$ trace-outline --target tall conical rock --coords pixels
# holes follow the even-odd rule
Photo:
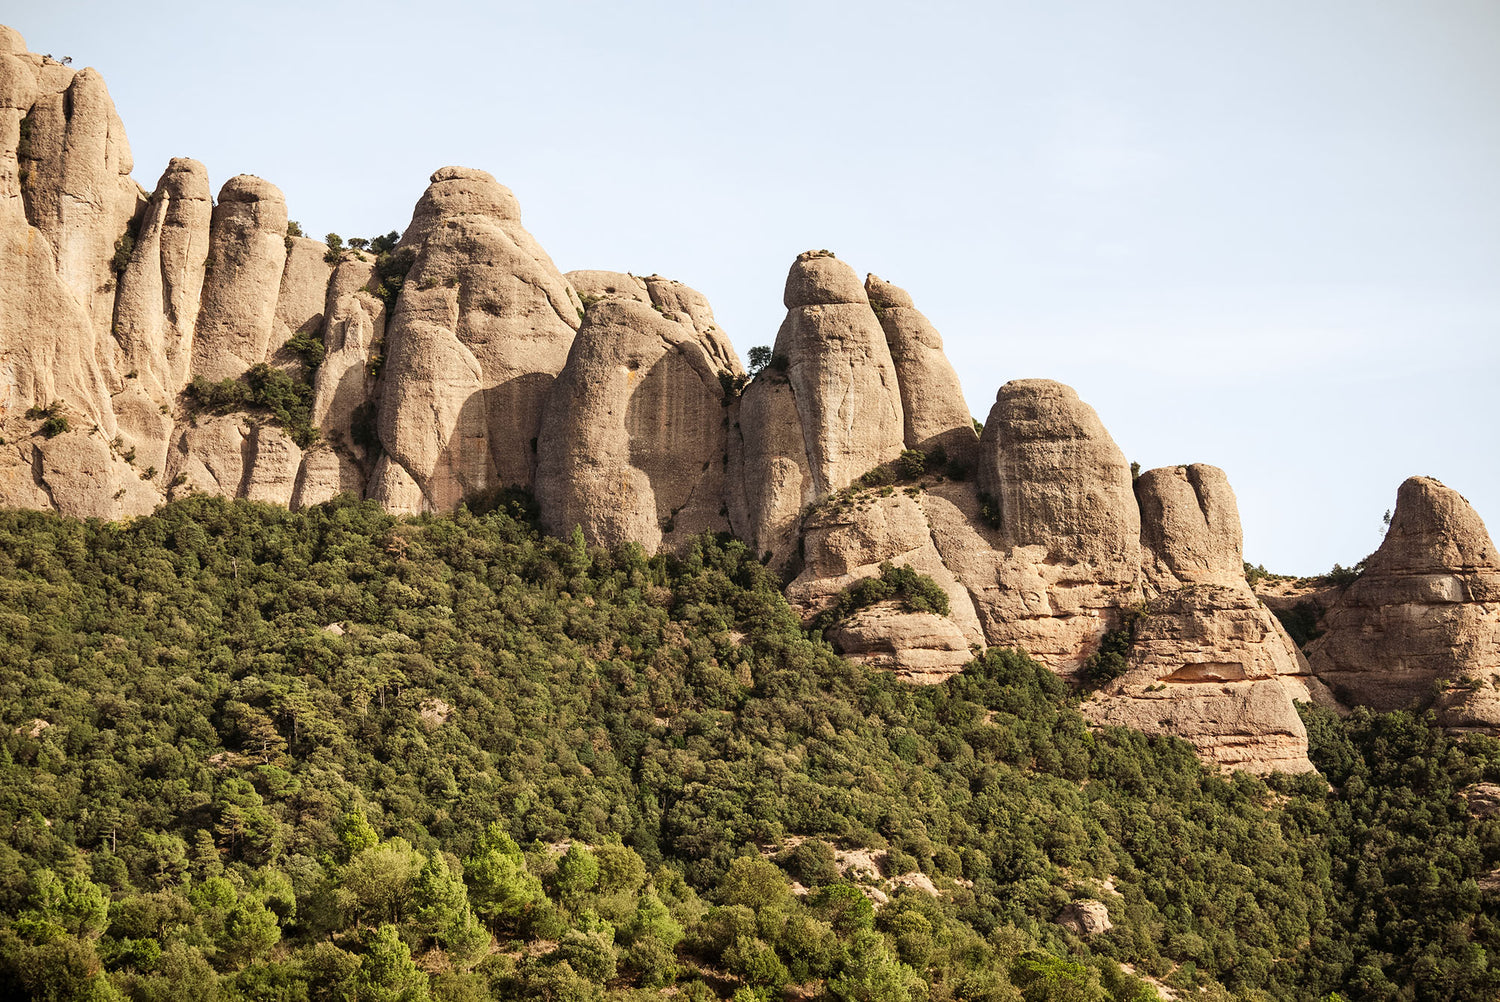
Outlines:
[[[944,353],[941,335],[915,306],[907,291],[869,274],[864,287],[881,325],[895,368],[901,396],[906,447],[930,454],[940,449],[949,460],[965,468],[974,466],[979,444],[957,374]]]
[[[1440,722],[1459,730],[1500,731],[1500,558],[1483,521],[1459,493],[1428,477],[1412,477],[1401,485],[1389,531],[1380,548],[1368,558],[1363,573],[1349,585],[1323,618],[1324,633],[1307,648],[1313,671],[1346,702],[1387,710],[1428,705],[1436,695]]]
[[[591,302],[565,364],[548,395],[539,437],[535,490],[543,524],[561,535],[580,525],[588,541],[609,546],[632,540],[653,553],[661,545],[673,546],[699,532],[727,530],[723,507],[726,454],[726,399],[741,368],[701,296],[678,283],[599,271],[569,275]],[[692,307],[667,313],[671,305]]]
[[[759,550],[770,552],[777,566],[784,566],[796,549],[797,520],[804,506],[848,485],[873,468],[896,458],[904,446],[903,414],[896,373],[882,329],[854,270],[824,250],[801,253],[789,271],[783,296],[788,312],[773,347],[773,363],[746,388],[737,414],[740,434],[730,445],[739,452],[740,497],[730,500],[731,516],[743,511],[735,528]]]
[[[521,224],[519,206],[511,192],[484,171],[450,166],[434,173],[400,245],[416,254],[388,328],[379,409],[379,434],[386,453],[375,472],[370,494],[394,510],[450,510],[469,494],[496,486],[533,484],[533,441],[538,438],[546,393],[565,363],[579,321],[580,301],[547,255]]]
[[[1141,549],[1147,601],[1126,613],[1131,640],[1126,674],[1102,687],[1101,697],[1083,704],[1083,713],[1096,722],[1128,725],[1150,733],[1170,734],[1190,741],[1205,759],[1234,770],[1309,772],[1306,733],[1293,701],[1309,699],[1306,663],[1275,617],[1256,599],[1243,574],[1242,534],[1236,499],[1223,471],[1204,463],[1146,471],[1135,483],[1141,514]]]
[[[284,197],[277,186],[250,175],[239,175],[224,183],[213,211],[203,292],[193,345],[191,375],[213,382],[240,376],[257,363],[267,361],[278,343],[273,343],[278,295],[287,258],[286,235],[288,219]]]

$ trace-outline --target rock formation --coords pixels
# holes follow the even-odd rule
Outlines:
[[[579,525],[590,542],[611,546],[634,540],[652,551],[706,531],[727,531],[723,508],[726,456],[725,399],[739,371],[731,349],[704,302],[696,323],[691,312],[653,307],[647,283],[622,274],[584,294],[592,301],[562,370],[548,395],[538,439],[535,491],[544,526],[562,535]]]
[[[732,530],[788,581],[788,600],[810,622],[885,563],[930,577],[948,598],[948,613],[914,610],[898,597],[855,610],[826,631],[842,653],[915,682],[941,681],[984,645],[1016,646],[1097,691],[1084,707],[1091,719],[1186,737],[1207,760],[1232,768],[1306,770],[1306,737],[1292,703],[1318,686],[1277,621],[1245,585],[1236,502],[1223,472],[1202,464],[1149,471],[1137,480],[1096,413],[1068,386],[1034,378],[1005,384],[978,437],[941,337],[901,288],[854,271],[825,250],[800,254],[789,269],[772,361],[749,382],[703,294],[664,277],[559,269],[521,224],[516,197],[484,171],[450,166],[434,172],[403,235],[339,253],[289,230],[285,200],[273,183],[245,175],[228,180],[215,203],[203,164],[173,158],[150,195],[132,181],[130,147],[101,77],[27,52],[18,34],[0,28],[0,504],[118,519],[197,491],[303,507],[349,491],[398,512],[444,511],[495,487],[533,487],[545,526],[599,543],[675,549],[699,532]],[[1403,484],[1392,532],[1365,572],[1330,608],[1311,665],[1348,699],[1386,708],[1433,700],[1452,729],[1500,729],[1500,562],[1477,514],[1434,480]],[[1106,673],[1091,658],[1126,630],[1131,641]]]
[[[1455,730],[1500,731],[1500,598],[1500,557],[1481,519],[1461,495],[1431,478],[1413,477],[1401,484],[1390,528],[1380,548],[1368,558],[1363,573],[1346,588],[1323,618],[1324,633],[1309,646],[1308,658],[1315,673],[1345,702],[1389,710],[1436,703],[1440,721]]]
[[[400,244],[416,254],[388,327],[378,428],[385,454],[374,471],[370,494],[394,511],[451,510],[467,495],[505,484],[531,485],[545,395],[565,362],[579,321],[580,301],[547,255],[521,225],[519,207],[512,193],[484,171],[449,166],[433,174]]]
[[[1222,470],[1198,463],[1143,472],[1135,484],[1141,515],[1140,535],[1145,601],[1126,615],[1132,636],[1126,673],[1101,689],[1105,698],[1085,703],[1083,712],[1096,722],[1128,725],[1150,733],[1169,733],[1189,740],[1207,758],[1224,766],[1259,771],[1309,771],[1306,732],[1292,701],[1308,699],[1306,663],[1277,620],[1257,599],[1244,577],[1240,521],[1235,497]]]
[[[916,310],[911,297],[903,290],[871,274],[866,277],[865,290],[881,324],[895,368],[901,396],[906,447],[930,454],[939,453],[965,469],[973,466],[978,453],[978,441],[956,372],[945,356],[941,336],[923,314]]]

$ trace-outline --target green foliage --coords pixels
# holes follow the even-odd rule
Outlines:
[[[812,629],[822,632],[847,619],[856,612],[882,601],[897,599],[910,611],[929,612],[945,616],[951,612],[947,593],[933,579],[906,566],[897,566],[888,561],[880,563],[878,576],[861,579],[843,590],[828,607],[813,620]]]
[[[303,237],[305,235],[298,221],[289,219],[287,225],[286,236],[291,237]]]
[[[258,363],[249,369],[242,379],[228,379],[214,383],[200,376],[194,377],[185,389],[185,394],[197,409],[218,414],[255,410],[266,411],[300,447],[306,448],[319,438],[319,430],[311,424],[312,387],[306,382],[294,379],[291,375],[266,363]]]
[[[895,462],[895,469],[898,476],[903,480],[913,480],[921,477],[928,470],[928,457],[921,450],[907,449],[903,451]],[[933,462],[934,467],[941,464]]]
[[[284,347],[300,357],[310,372],[315,371],[321,364],[327,352],[321,332],[313,332],[299,332],[284,343]]]
[[[1021,652],[989,650],[945,684],[918,688],[844,661],[802,630],[772,577],[739,542],[703,536],[658,557],[541,537],[512,499],[483,498],[451,517],[397,518],[348,497],[298,512],[195,496],[123,525],[29,512],[0,512],[0,997],[31,998],[515,998],[776,997],[781,988],[849,999],[1144,998],[1123,962],[1205,998],[1494,999],[1500,932],[1479,880],[1500,866],[1500,825],[1468,813],[1462,790],[1500,777],[1500,749],[1483,737],[1448,738],[1426,717],[1307,712],[1312,757],[1327,776],[1258,778],[1209,773],[1182,742],[1084,722],[1065,683]],[[874,908],[871,889],[831,875],[830,843],[926,873],[940,895],[884,886],[890,902]],[[1110,882],[1112,930],[1083,943],[1051,924],[1061,906]],[[818,885],[807,898],[792,894],[783,868]]]
[[[128,266],[134,251],[136,240],[136,234],[130,230],[126,230],[116,241],[111,262],[111,270],[117,275],[122,274]]]
[[[1084,679],[1093,684],[1100,685],[1120,677],[1128,671],[1130,650],[1134,643],[1139,626],[1147,613],[1143,604],[1122,611],[1121,622],[1118,628],[1106,632],[1097,649],[1088,656],[1083,665],[1081,673]]]
[[[45,438],[51,439],[70,430],[70,424],[66,416],[60,415],[54,415],[46,418],[39,430]]]
[[[750,348],[747,354],[747,372],[753,377],[770,364],[772,357],[772,347],[763,345],[758,345]]]
[[[1317,602],[1310,600],[1302,600],[1289,609],[1276,609],[1274,613],[1293,641],[1300,647],[1304,647],[1323,633],[1318,627],[1323,610]]]
[[[406,278],[415,261],[416,253],[412,247],[396,248],[395,242],[389,239],[396,234],[393,230],[386,238],[377,238],[372,243],[372,249],[377,251],[372,291],[384,304],[388,315],[394,312],[397,299],[405,284]]]
[[[325,262],[331,264],[338,264],[345,246],[343,240],[339,234],[330,232],[324,237],[327,248],[324,258]]]
[[[1345,567],[1337,563],[1323,576],[1327,582],[1342,587],[1346,587],[1354,582],[1364,571],[1366,560],[1361,560],[1352,567]]]

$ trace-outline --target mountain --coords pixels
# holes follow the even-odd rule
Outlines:
[[[202,164],[174,158],[150,193],[134,182],[129,144],[101,76],[29,53],[16,31],[0,30],[0,452],[0,504],[105,519],[140,517],[167,501],[207,494],[306,508],[349,492],[394,513],[446,512],[507,487],[533,491],[546,529],[595,544],[680,552],[703,532],[733,533],[781,577],[794,608],[850,657],[929,684],[957,672],[983,647],[1018,647],[1092,692],[1087,718],[1187,738],[1208,762],[1258,772],[1311,770],[1298,702],[1393,704],[1380,687],[1420,703],[1441,678],[1478,695],[1445,695],[1454,726],[1495,732],[1500,712],[1483,687],[1500,666],[1493,560],[1417,532],[1408,562],[1372,560],[1368,584],[1353,588],[1308,659],[1245,581],[1238,507],[1223,471],[1198,463],[1136,473],[1095,412],[1069,387],[1043,379],[1007,382],[977,435],[938,334],[905,291],[819,250],[795,258],[782,293],[787,315],[764,362],[747,375],[703,295],[672,280],[595,270],[562,274],[522,223],[517,198],[483,170],[446,166],[433,174],[404,231],[342,245],[301,236],[277,187],[254,176],[231,177],[214,197]],[[1387,646],[1369,623],[1399,619],[1419,604],[1443,621]],[[1489,538],[1471,510],[1464,538]],[[1428,590],[1411,597],[1418,570]]]

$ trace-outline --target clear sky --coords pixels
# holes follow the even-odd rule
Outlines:
[[[1401,479],[1420,472],[1458,488],[1500,531],[1500,4],[1493,0],[1124,0],[963,3],[564,3],[191,3],[0,2],[0,21],[21,30],[31,49],[101,69],[128,129],[140,183],[151,189],[172,155],[203,160],[216,188],[235,173],[255,173],[279,185],[308,234],[370,235],[405,226],[432,170],[451,163],[487,169],[518,194],[527,226],[563,270],[597,268],[669,275],[705,292],[740,352],[775,339],[785,271],[798,251],[822,247],[907,289],[944,336],[973,413],[983,419],[1005,380],[1042,376],[1070,383],[1096,409],[1127,457],[1149,467],[1202,460],[1225,468],[1239,497],[1248,559],[1279,571],[1312,574],[1371,552]]]

